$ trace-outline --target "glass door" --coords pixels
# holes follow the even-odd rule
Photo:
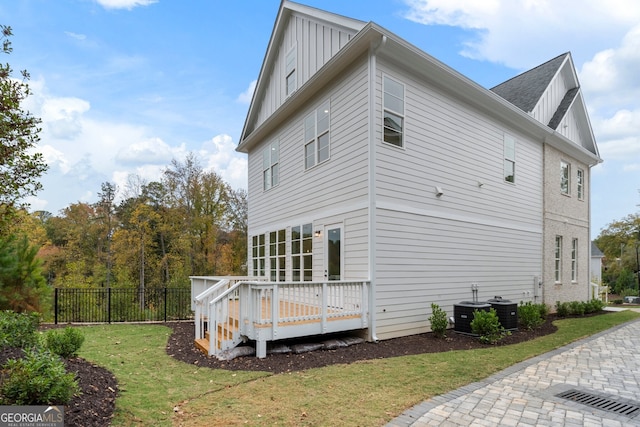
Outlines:
[[[342,280],[343,257],[342,238],[342,224],[334,225],[325,226],[325,278],[328,280]]]

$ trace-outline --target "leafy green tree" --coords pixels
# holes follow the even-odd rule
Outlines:
[[[20,207],[24,206],[23,199],[28,196],[34,195],[40,190],[42,186],[38,179],[48,169],[41,153],[34,153],[33,149],[39,141],[40,124],[41,120],[22,109],[21,104],[31,93],[27,82],[29,78],[27,71],[21,71],[22,80],[12,78],[13,71],[8,63],[0,64],[0,233],[7,229],[7,225]],[[0,25],[2,48],[2,53],[9,54],[13,50],[9,39],[12,35],[12,29],[8,26]]]

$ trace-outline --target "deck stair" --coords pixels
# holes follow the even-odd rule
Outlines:
[[[220,356],[222,352],[229,350],[248,340],[255,340],[257,357],[266,357],[266,345],[268,341],[368,328],[369,287],[366,281],[349,282],[345,281],[315,282],[269,282],[262,280],[239,278],[192,277],[192,292],[196,323],[195,332],[195,346],[209,356]]]

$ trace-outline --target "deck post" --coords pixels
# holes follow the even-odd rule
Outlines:
[[[327,330],[328,298],[328,286],[326,282],[322,282],[322,295],[321,320],[322,331],[324,334]]]

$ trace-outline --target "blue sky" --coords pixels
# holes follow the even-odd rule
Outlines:
[[[234,151],[243,125],[252,88],[256,81],[279,6],[280,0],[55,0],[0,1],[0,23],[13,27],[13,53],[1,59],[17,70],[28,69],[34,94],[25,106],[43,120],[40,148],[51,168],[42,180],[45,190],[29,201],[33,209],[45,209],[55,214],[73,202],[96,202],[101,182],[116,182],[123,197],[127,193],[129,176],[137,176],[146,181],[156,180],[171,161],[194,151],[205,169],[213,169],[235,188],[246,188],[246,156]],[[365,21],[374,21],[487,88],[565,52],[571,50],[604,163],[592,169],[592,237],[597,236],[601,228],[640,209],[640,4],[635,0],[482,0],[306,0],[301,3]]]

